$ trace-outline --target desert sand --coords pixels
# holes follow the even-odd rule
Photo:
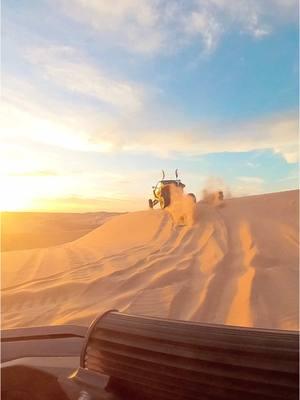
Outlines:
[[[1,212],[1,247],[2,251],[19,250],[34,248],[48,247],[68,242],[76,239],[80,237],[101,225],[111,217],[120,213],[104,212],[72,213],[19,212]]]
[[[7,328],[59,324],[72,324],[87,325],[100,313],[113,309],[125,312],[188,320],[253,327],[298,330],[298,195],[298,191],[285,192],[225,200],[221,202],[199,202],[196,206],[195,223],[184,226],[177,225],[167,210],[148,210],[115,216],[85,235],[71,242],[46,248],[3,252],[2,257],[2,327]]]

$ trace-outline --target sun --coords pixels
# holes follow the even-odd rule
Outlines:
[[[26,176],[15,175],[9,176],[1,177],[1,184],[0,211],[31,211],[40,208],[43,197],[50,197],[53,190],[47,177],[33,176]]]
[[[5,179],[4,185],[2,181],[2,188],[0,200],[0,211],[17,211],[30,209],[33,203],[34,199],[30,191],[30,188],[24,188],[24,185],[20,185],[20,182],[9,182]]]
[[[40,175],[39,172],[34,172],[30,173],[24,173],[24,175],[16,175],[12,174],[1,178],[1,184],[0,211],[54,211],[59,209],[59,200],[60,198],[68,195],[67,187],[68,183],[68,176],[65,177],[49,176]]]

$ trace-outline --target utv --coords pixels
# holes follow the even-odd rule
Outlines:
[[[178,171],[176,168],[175,173],[176,180],[165,180],[165,171],[162,171],[163,175],[161,180],[153,187],[152,186],[154,199],[149,199],[149,207],[152,209],[158,202],[162,210],[167,207],[171,204],[171,187],[178,188],[180,192],[184,193],[185,185],[178,178]],[[188,193],[188,196],[191,196],[194,202],[196,202],[196,196],[192,193]]]

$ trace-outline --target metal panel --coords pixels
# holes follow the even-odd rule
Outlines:
[[[228,399],[247,399],[251,400],[270,399],[298,399],[299,365],[299,332],[261,329],[252,329],[229,326],[215,325],[130,315],[111,311],[96,320],[90,329],[81,359],[81,367],[96,373],[102,373],[111,376],[108,388],[120,395],[122,399]]]

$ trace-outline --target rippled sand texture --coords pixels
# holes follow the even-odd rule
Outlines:
[[[75,241],[53,247],[3,253],[2,280],[3,327],[14,327],[53,324],[89,324],[96,315],[109,309],[117,309],[125,312],[213,323],[285,329],[298,329],[298,191],[285,192],[226,200],[218,205],[201,202],[196,205],[195,225],[189,226],[175,226],[169,213],[162,210],[149,210],[115,216],[101,226]]]

